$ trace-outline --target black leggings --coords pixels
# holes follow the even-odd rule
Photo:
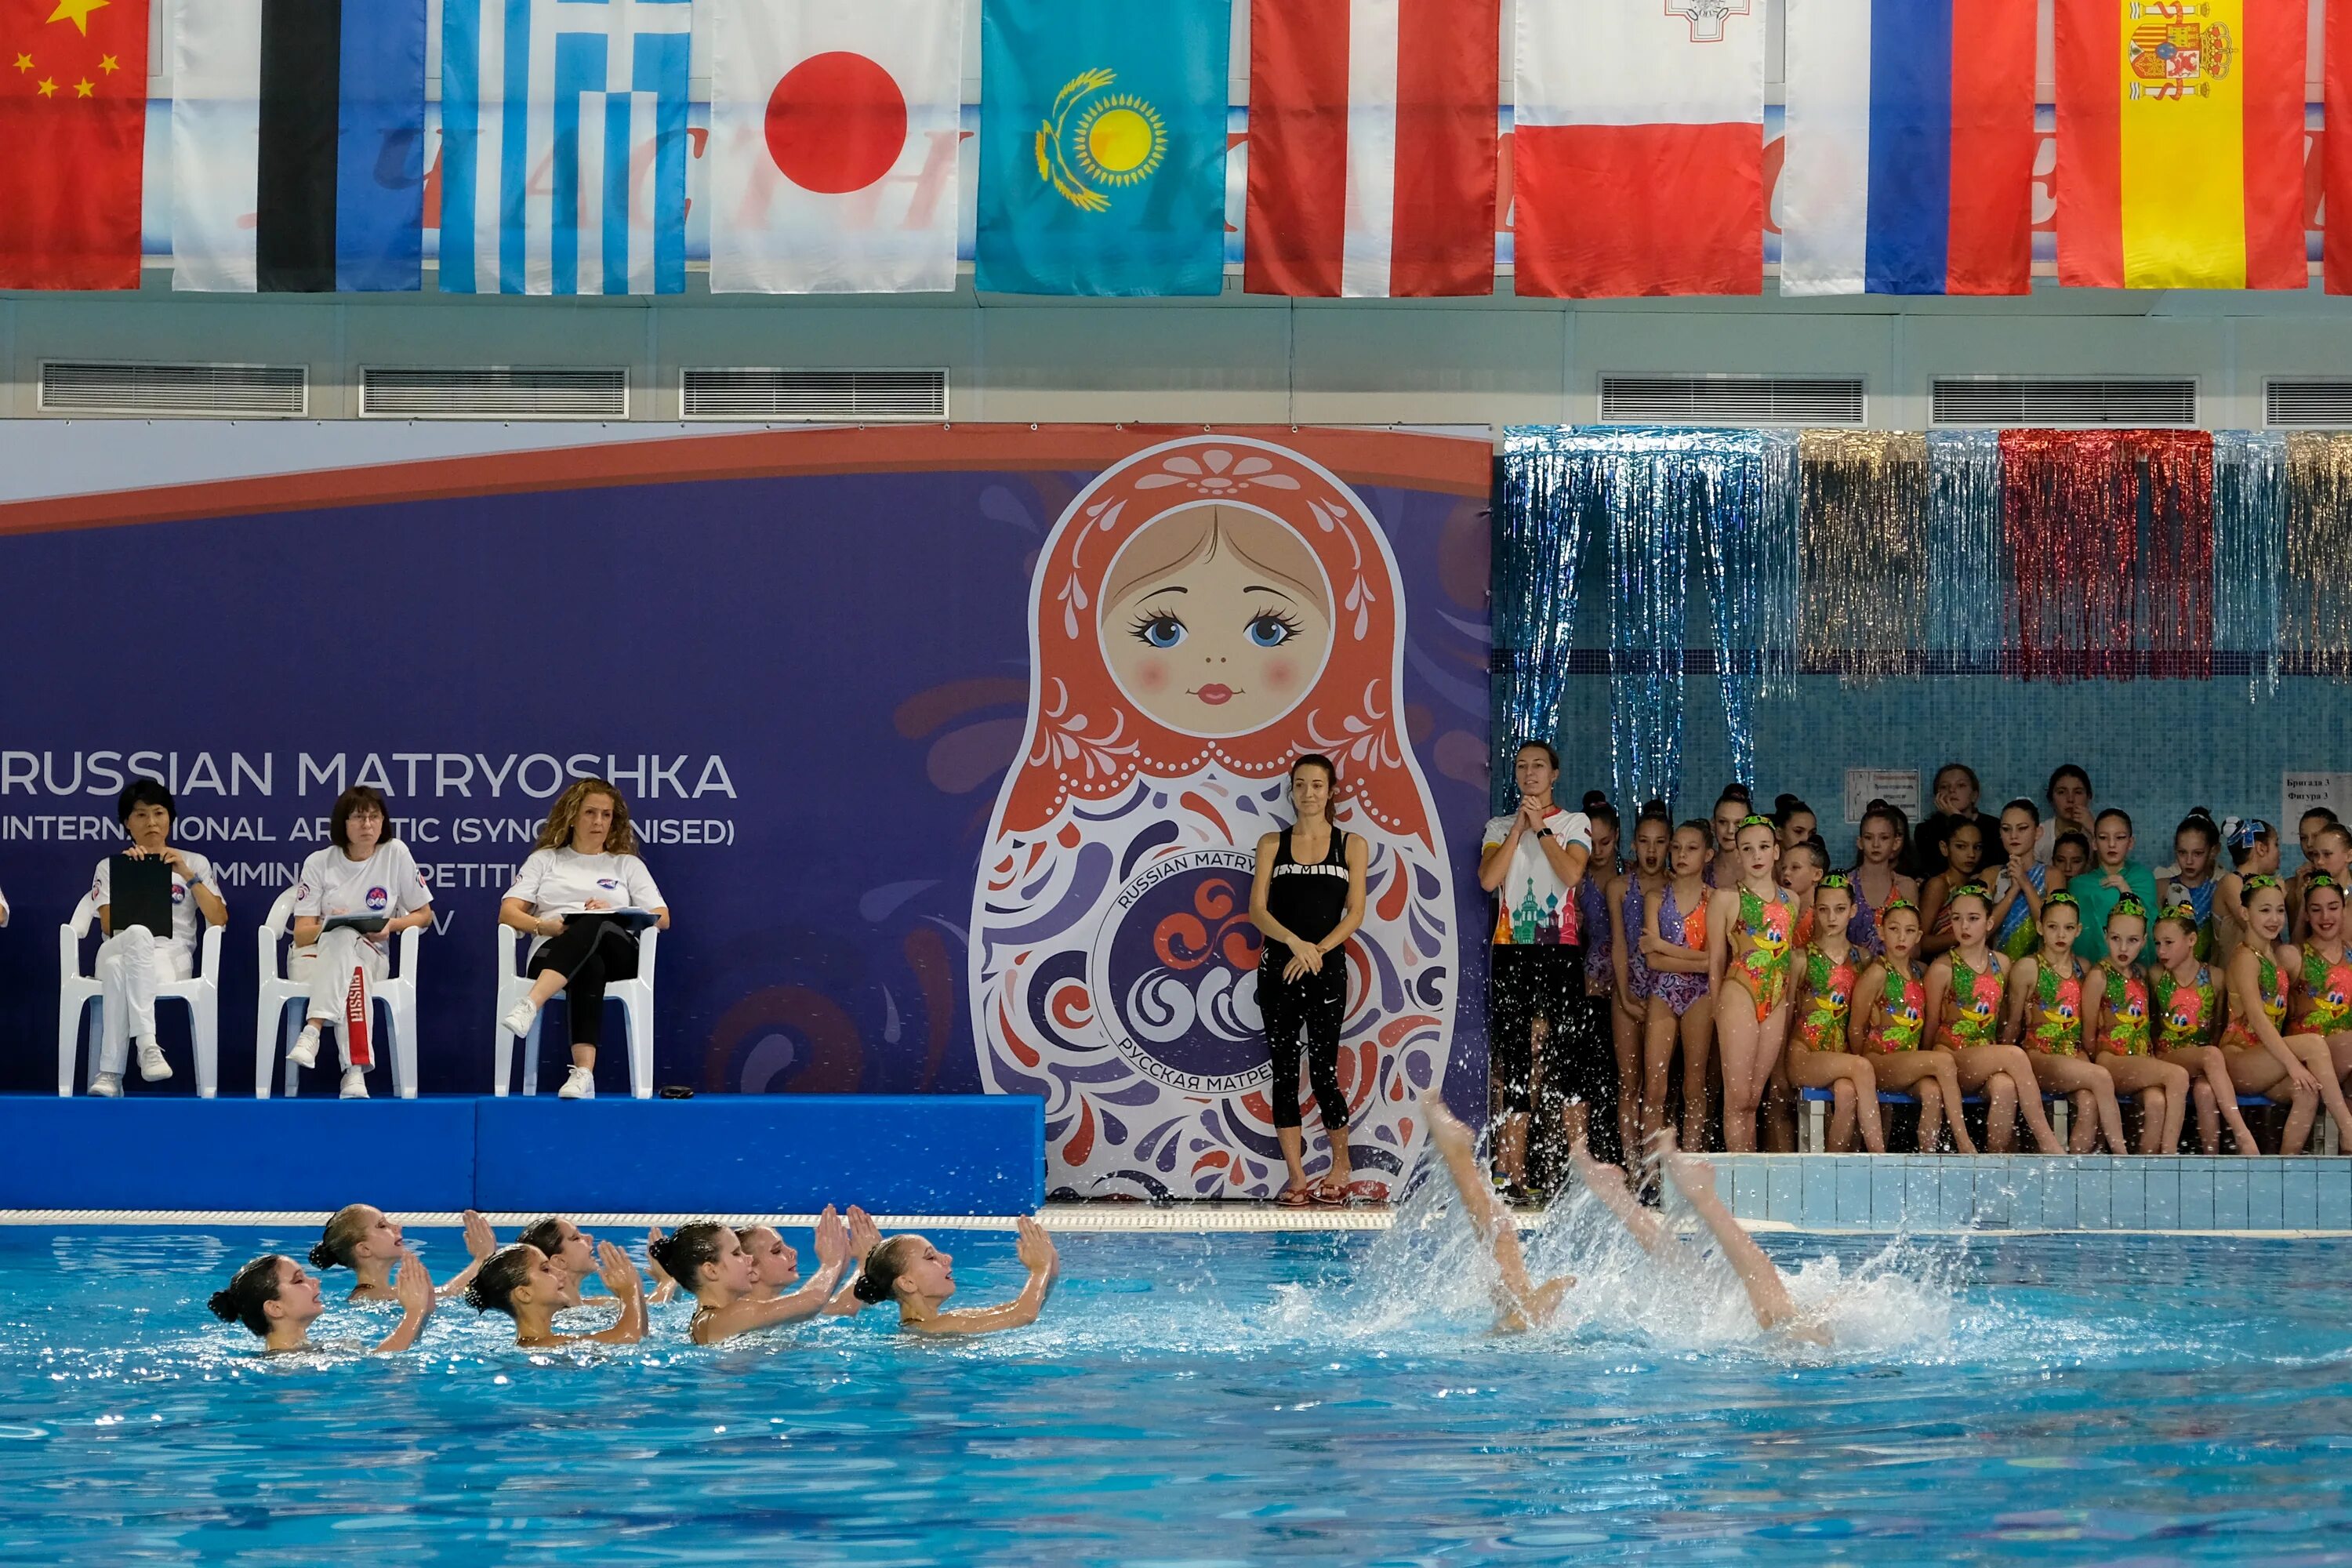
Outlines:
[[[551,969],[563,973],[572,1043],[592,1047],[600,1045],[604,994],[607,983],[636,977],[638,950],[635,935],[623,927],[592,916],[570,918],[563,931],[547,942],[530,961],[526,973],[533,979]]]
[[[1268,1093],[1274,1125],[1278,1129],[1300,1127],[1302,1120],[1298,1095],[1299,1060],[1303,1032],[1307,1074],[1328,1136],[1343,1139],[1349,1113],[1338,1075],[1338,1056],[1344,1016],[1347,981],[1345,960],[1339,952],[1327,953],[1321,972],[1305,973],[1296,982],[1285,983],[1280,971],[1289,961],[1289,951],[1279,942],[1267,942],[1258,975],[1257,995],[1272,1063],[1272,1079]]]

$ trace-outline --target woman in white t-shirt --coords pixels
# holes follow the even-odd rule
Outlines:
[[[142,1079],[158,1082],[173,1076],[156,1037],[154,1005],[158,987],[192,978],[202,927],[225,925],[228,914],[213,866],[204,856],[172,846],[168,841],[175,813],[171,790],[154,778],[138,778],[128,784],[118,799],[118,819],[131,840],[123,856],[163,860],[171,871],[172,931],[164,937],[137,924],[117,930],[111,918],[110,857],[97,863],[91,895],[105,938],[98,952],[94,974],[101,986],[103,1030],[89,1092],[100,1097],[118,1097],[130,1047],[135,1043]]]
[[[288,977],[310,981],[305,1024],[289,1058],[303,1068],[316,1065],[322,1026],[336,1022],[342,1068],[340,1095],[346,1099],[369,1097],[364,1076],[375,1060],[370,1043],[374,987],[388,977],[390,942],[401,931],[432,923],[430,889],[403,842],[388,838],[389,818],[384,800],[374,789],[362,785],[348,789],[337,799],[330,819],[331,847],[317,851],[305,862],[296,887]],[[324,930],[329,921],[347,917],[384,919],[383,927],[370,934],[349,925]]]
[[[600,1037],[605,984],[636,975],[637,937],[630,923],[603,917],[607,911],[644,910],[661,931],[669,929],[669,912],[641,858],[625,803],[614,786],[600,778],[577,780],[555,803],[537,844],[502,900],[500,922],[535,938],[527,971],[535,980],[529,998],[511,1008],[501,1022],[513,1035],[528,1037],[540,1007],[560,992],[568,994],[573,1065],[559,1094],[562,1099],[593,1098],[593,1069]]]

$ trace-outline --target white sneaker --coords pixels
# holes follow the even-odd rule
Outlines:
[[[121,1095],[121,1074],[101,1072],[94,1076],[87,1091],[92,1096],[106,1098],[118,1098]]]
[[[558,1098],[565,1100],[582,1100],[593,1098],[595,1093],[593,1072],[590,1068],[575,1066],[570,1069],[567,1079],[558,1092]]]
[[[502,1025],[507,1031],[519,1037],[528,1037],[536,1017],[537,1010],[527,1000],[515,1005],[503,1018]]]
[[[315,1067],[320,1045],[320,1031],[316,1022],[306,1022],[294,1045],[289,1052],[289,1061],[296,1067],[306,1069]]]
[[[349,1100],[370,1098],[365,1080],[365,1069],[357,1066],[343,1068],[341,1080],[340,1098]]]
[[[158,1044],[150,1038],[138,1041],[138,1066],[142,1079],[152,1082],[169,1079],[173,1075]]]

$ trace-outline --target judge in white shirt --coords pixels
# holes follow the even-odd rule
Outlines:
[[[9,910],[4,890],[0,890],[0,927],[5,927],[8,924]]]
[[[593,1064],[601,1037],[604,994],[608,982],[635,977],[637,967],[637,934],[627,923],[598,917],[606,911],[638,909],[651,914],[658,930],[669,929],[669,912],[641,858],[625,803],[614,786],[600,778],[579,779],[556,801],[532,854],[527,858],[501,903],[500,921],[534,938],[527,972],[535,981],[528,999],[516,1005],[501,1022],[511,1033],[527,1038],[540,1008],[559,992],[567,994],[573,1065],[559,1094],[565,1099],[593,1098]]]
[[[172,873],[172,931],[160,937],[141,924],[115,930],[110,901],[110,857],[97,863],[91,895],[105,939],[98,952],[94,973],[101,987],[103,1037],[89,1092],[100,1097],[118,1097],[130,1047],[135,1043],[142,1079],[158,1082],[173,1076],[156,1038],[155,999],[159,987],[192,978],[201,928],[226,924],[228,916],[215,871],[206,858],[168,843],[174,813],[173,795],[160,780],[133,779],[118,796],[118,818],[132,842],[120,853],[132,859],[156,858],[164,862]]]
[[[387,837],[390,824],[386,805],[377,791],[362,784],[347,790],[337,799],[330,819],[330,847],[317,851],[305,862],[296,887],[288,977],[310,982],[305,1025],[289,1056],[295,1066],[315,1066],[325,1025],[336,1023],[342,1069],[340,1093],[344,1099],[368,1098],[365,1076],[376,1058],[371,1044],[374,988],[389,976],[391,942],[400,932],[432,922],[430,889],[404,843]],[[383,919],[383,927],[371,934],[351,925],[325,929],[336,918]]]

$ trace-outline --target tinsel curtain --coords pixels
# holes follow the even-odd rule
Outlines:
[[[2288,439],[2275,432],[2221,432],[2214,437],[2214,647],[2246,657],[2249,701],[2276,693],[2280,673],[2282,582],[2286,570]]]
[[[1926,437],[1933,499],[1927,535],[1927,668],[1935,673],[1998,672],[2007,642],[2000,432],[1989,430],[1936,431]]]
[[[2298,672],[2335,679],[2352,674],[2352,434],[2297,432],[2287,437],[2285,570],[2281,613]]]
[[[1529,739],[1551,739],[1556,733],[1572,656],[1579,577],[1592,531],[1591,497],[1570,481],[1577,458],[1566,443],[1566,432],[1546,427],[1518,427],[1507,432],[1502,505],[1494,521],[1494,634],[1496,649],[1507,660],[1503,711],[1492,740],[1496,751],[1490,778],[1496,810],[1504,810],[1515,790],[1512,765],[1517,748]]]
[[[1798,524],[1798,440],[1791,431],[1707,432],[1716,438],[1693,453],[1690,461],[1704,488],[1696,514],[1696,542],[1708,573],[1714,646],[1724,700],[1733,776],[1751,784],[1758,780],[1754,711],[1759,698],[1793,691],[1796,667],[1800,553]]]
[[[2141,674],[2204,679],[2211,671],[2213,553],[2213,439],[2203,431],[2004,430],[2000,437],[2003,463],[2003,524],[2011,563],[2011,606],[2018,641],[2018,673],[2025,679],[2129,679]]]
[[[1801,475],[1801,649],[1806,669],[1838,672],[1845,684],[1862,684],[1916,670],[1916,651],[1924,647],[1928,576],[1927,550],[1930,486],[1927,439],[1916,434],[1807,429],[1798,443]]]

